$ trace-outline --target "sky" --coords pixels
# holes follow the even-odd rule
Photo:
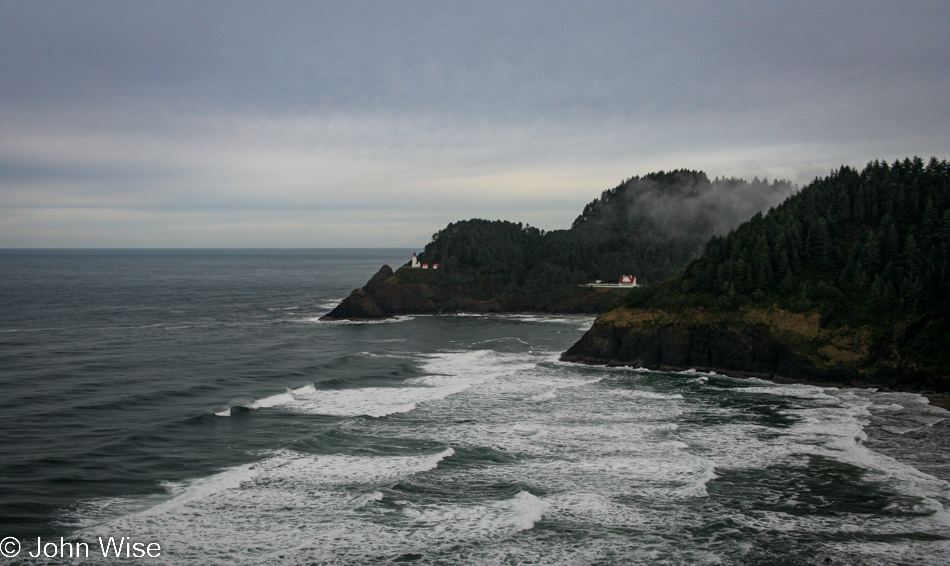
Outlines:
[[[710,177],[783,178],[802,185],[844,164],[859,168],[871,160],[950,155],[950,1],[551,2],[363,2],[41,1],[0,0],[0,248],[358,247],[421,247],[448,222],[477,217],[525,222],[547,230],[567,228],[585,204],[630,176],[681,168],[704,170]]]

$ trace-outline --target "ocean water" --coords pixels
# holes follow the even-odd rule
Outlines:
[[[950,563],[950,415],[917,395],[777,384],[696,372],[669,373],[563,364],[557,357],[591,325],[592,317],[519,315],[402,317],[370,323],[317,321],[383,264],[403,264],[410,250],[2,251],[0,257],[0,536],[18,538],[22,553],[1,563],[106,563],[95,541],[112,536],[161,545],[161,557],[121,562],[151,564],[604,564],[942,564]],[[34,557],[37,542],[60,541],[87,542],[90,558]]]

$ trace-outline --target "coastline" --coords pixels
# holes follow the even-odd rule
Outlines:
[[[502,313],[563,314],[596,315],[608,311],[630,289],[622,288],[597,289],[567,285],[558,287],[547,296],[506,296],[501,289],[493,289],[482,279],[477,280],[486,285],[470,283],[464,284],[444,278],[444,271],[418,270],[403,266],[394,271],[389,265],[383,265],[363,287],[355,289],[334,308],[323,316],[320,320],[373,320],[406,315],[468,313],[475,314]]]
[[[679,371],[694,368],[742,377],[754,377],[785,383],[806,383],[820,386],[874,388],[884,391],[901,391],[937,396],[950,395],[950,377],[944,372],[926,368],[877,347],[866,329],[843,328],[832,331],[822,328],[817,314],[805,315],[778,310],[748,309],[736,313],[670,312],[658,309],[633,309],[620,307],[600,316],[586,333],[560,357],[563,361],[641,367],[651,369]]]
[[[841,389],[848,388],[871,390],[882,393],[895,392],[918,394],[927,399],[930,405],[950,411],[950,393],[942,393],[918,388],[906,387],[879,386],[870,382],[860,383],[842,381],[801,378],[791,378],[779,375],[772,375],[754,372],[746,372],[712,367],[659,365],[653,366],[615,361],[576,359],[565,359],[562,353],[561,361],[592,366],[641,368],[652,371],[665,372],[681,372],[690,370],[713,373],[732,378],[743,379],[759,379],[779,384],[799,384]]]
[[[844,379],[840,380],[800,377],[794,378],[781,375],[721,368],[717,367],[658,365],[646,365],[622,362],[618,360],[594,360],[577,356],[566,359],[564,352],[561,357],[562,361],[594,366],[643,368],[653,371],[666,371],[677,372],[689,370],[718,373],[725,376],[742,379],[753,378],[766,380],[781,384],[802,384],[823,387],[867,389],[883,392],[902,392],[919,394],[927,399],[930,405],[950,411],[950,392],[938,392],[909,384],[905,388],[898,382],[883,386],[866,380]],[[460,309],[448,312],[438,312],[391,314],[379,317],[353,318],[330,318],[325,315],[320,319],[325,322],[350,322],[355,323],[388,320],[404,316],[430,316],[479,315],[488,317],[518,315],[547,316],[594,316],[594,313],[563,312],[546,310],[516,310],[508,311],[496,310],[492,311]]]

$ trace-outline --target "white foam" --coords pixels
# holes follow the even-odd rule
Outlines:
[[[521,491],[512,498],[487,505],[443,505],[409,506],[404,511],[404,520],[412,524],[414,528],[432,532],[449,529],[469,539],[489,539],[530,529],[539,521],[550,505],[541,499],[526,491]]]
[[[597,378],[593,379],[558,379],[556,383],[549,381],[535,382],[539,385],[547,387],[544,391],[528,396],[525,401],[531,403],[539,403],[551,400],[555,398],[559,390],[590,385],[600,382],[603,378]]]
[[[180,494],[170,500],[150,508],[139,514],[143,516],[150,516],[164,514],[177,510],[193,502],[209,498],[223,491],[238,488],[243,482],[253,479],[257,472],[253,463],[231,469],[209,477],[194,480],[181,490]]]
[[[682,371],[673,373],[681,375],[691,376],[695,376],[697,375],[707,377],[715,377],[720,375],[713,371],[700,371],[694,368],[693,368]]]
[[[629,398],[655,400],[683,400],[684,398],[682,394],[677,393],[671,394],[665,393],[661,393],[645,390],[633,389],[635,390],[624,390],[616,392],[616,394]]]
[[[528,437],[540,435],[544,433],[544,427],[540,425],[531,423],[516,423],[511,428],[517,435]]]
[[[773,385],[769,382],[762,381],[762,386],[733,388],[732,387],[731,392],[739,392],[778,396],[781,397],[797,397],[818,400],[822,400],[832,403],[836,403],[838,399],[829,393],[838,389],[834,388],[824,388],[816,386],[804,385]]]
[[[861,563],[886,565],[899,564],[913,564],[917,566],[946,566],[947,562],[946,556],[950,556],[950,540],[915,540],[908,541],[869,542],[855,543],[839,543],[832,546],[835,551],[840,554],[842,562],[849,561],[855,556],[861,556],[865,559]]]
[[[488,350],[473,350],[433,354],[426,356],[421,369],[426,373],[449,377],[455,380],[462,380],[468,383],[481,383],[535,368],[537,364],[533,362],[525,362],[525,356],[516,354],[504,354]],[[428,378],[431,383],[436,378]]]
[[[591,379],[559,379],[557,383],[557,389],[564,389],[587,386],[601,382],[604,379],[601,377]]]
[[[554,399],[556,397],[557,389],[556,387],[552,387],[552,388],[545,392],[528,397],[526,401],[533,403],[538,403]]]
[[[576,324],[579,322],[583,322],[587,324],[592,324],[596,317],[589,315],[542,315],[516,314],[514,315],[497,315],[506,319],[524,322],[546,323]]]
[[[293,321],[300,322],[315,323],[341,325],[358,325],[385,324],[398,323],[413,320],[417,317],[409,315],[402,315],[393,317],[378,319],[346,319],[324,320],[317,316],[311,317],[304,317],[297,319]]]
[[[290,403],[284,404],[283,408],[294,411],[332,416],[349,417],[364,415],[377,418],[393,414],[411,412],[418,404],[442,398],[454,392],[450,387],[392,387],[390,388],[368,388],[333,390],[313,390],[299,395]]]
[[[885,411],[897,411],[904,410],[904,406],[896,403],[892,403],[890,404],[874,404],[870,405],[870,409]]]
[[[228,405],[228,407],[224,407],[216,410],[214,412],[215,415],[221,417],[230,417],[231,415],[231,409]]]
[[[781,396],[797,403],[780,412],[794,421],[786,428],[777,430],[758,426],[731,424],[720,426],[722,437],[731,439],[727,447],[715,448],[713,458],[723,466],[735,468],[764,468],[771,465],[788,464],[801,457],[820,456],[855,466],[866,471],[865,481],[880,482],[891,490],[908,496],[913,512],[927,514],[930,520],[941,524],[949,520],[944,506],[950,501],[950,484],[867,447],[867,435],[864,429],[871,415],[868,409],[875,408],[871,391],[828,388],[824,389],[805,385],[742,387],[741,392]]]
[[[343,298],[327,300],[320,303],[315,307],[320,310],[324,310],[328,312],[334,309],[342,303],[345,297],[341,297]]]
[[[177,484],[166,484],[175,496],[138,512],[92,524],[86,524],[78,535],[82,538],[92,538],[101,533],[134,532],[139,537],[162,541],[165,548],[174,548],[175,558],[191,563],[218,563],[215,544],[231,558],[240,560],[245,551],[253,556],[295,547],[302,537],[317,540],[359,508],[382,499],[383,495],[378,488],[436,468],[439,462],[455,454],[451,447],[437,453],[418,456],[395,456],[311,455],[288,451],[279,451],[258,462],[234,467],[208,477]],[[100,500],[96,503],[102,508],[115,507],[115,500]]]
[[[256,400],[245,406],[250,409],[257,409],[274,407],[282,405],[289,405],[294,403],[295,399],[293,393],[288,389],[286,392],[269,396],[261,399]]]
[[[530,529],[534,527],[535,523],[541,519],[543,514],[550,506],[550,505],[529,492],[521,491],[511,500],[495,505],[501,509],[504,515],[503,522],[512,527],[514,532]]]
[[[236,467],[201,481],[170,485],[163,501],[148,500],[150,509],[101,523],[87,533],[122,530],[167,541],[175,547],[174,561],[185,564],[349,564],[390,562],[401,555],[418,554],[420,564],[542,563],[547,564],[626,563],[733,563],[764,540],[793,544],[796,537],[833,538],[854,562],[875,564],[871,557],[893,553],[891,562],[928,563],[914,558],[938,556],[950,534],[945,506],[950,499],[947,483],[867,448],[865,427],[876,408],[868,393],[746,380],[738,390],[692,385],[701,372],[682,372],[689,380],[627,368],[597,369],[558,363],[553,352],[519,354],[461,350],[417,357],[424,376],[406,380],[399,387],[322,390],[308,384],[283,394],[281,410],[340,415],[380,415],[412,411],[411,418],[350,420],[341,425],[347,432],[368,437],[432,442],[458,448],[458,460],[439,466],[454,450],[415,456],[273,453],[257,463]],[[782,503],[802,514],[760,509],[764,501],[750,500],[748,510],[710,497],[717,478],[734,471],[808,466],[824,458],[846,463],[866,472],[865,481],[882,483],[900,508],[897,513],[810,513],[795,491]],[[918,535],[935,539],[921,552],[899,543],[860,542],[836,533]],[[910,403],[921,427],[942,417],[920,405]],[[707,539],[694,534],[709,528],[715,532]],[[497,486],[519,486],[499,496]],[[770,411],[778,418],[763,418],[757,410]],[[113,508],[130,509],[121,500]]]
[[[475,343],[475,345],[491,344],[497,342],[517,342],[526,345],[531,345],[526,341],[516,337],[502,337],[500,338],[488,339]]]
[[[440,400],[474,386],[536,367],[534,363],[515,363],[512,356],[485,350],[430,355],[423,358],[422,369],[432,375],[404,380],[402,387],[379,387],[340,389],[318,389],[312,384],[254,401],[245,406],[252,409],[275,407],[291,411],[343,417],[351,417],[364,415],[376,418],[413,411],[419,404]]]
[[[374,358],[406,359],[406,354],[384,354],[376,353],[368,351],[363,351],[358,354],[364,356]]]
[[[301,395],[305,395],[314,394],[316,390],[314,384],[310,383],[303,386],[299,388],[291,390],[291,392],[294,396]]]

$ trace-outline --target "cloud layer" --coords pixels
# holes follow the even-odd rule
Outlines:
[[[712,176],[785,177],[802,184],[842,163],[860,166],[870,159],[950,155],[950,50],[946,37],[950,8],[945,2],[831,3],[385,3],[84,2],[76,4],[0,2],[0,239],[0,247],[221,247],[420,246],[448,221],[472,217],[513,219],[549,229],[567,227],[586,202],[627,177],[670,168],[704,169]]]

